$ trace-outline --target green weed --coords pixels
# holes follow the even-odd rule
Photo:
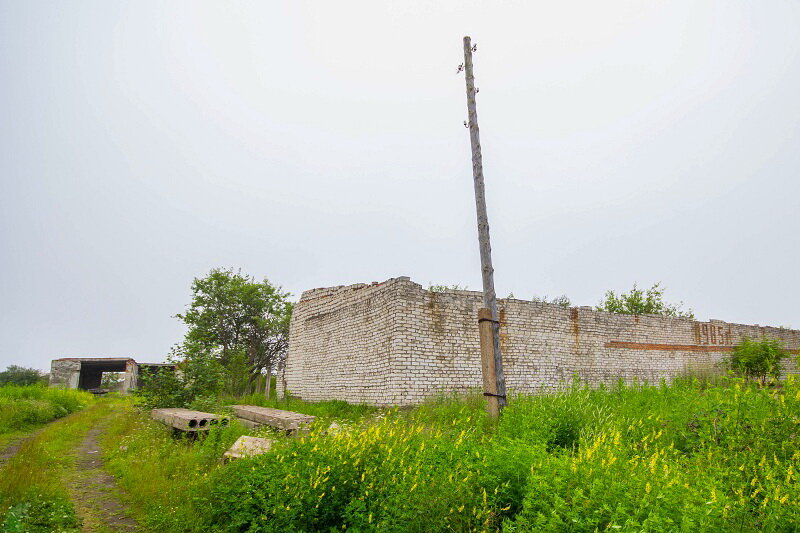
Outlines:
[[[41,385],[8,385],[0,387],[0,434],[31,428],[61,417],[87,406],[93,401],[92,395],[84,391],[51,388]]]
[[[72,451],[98,419],[108,413],[109,401],[95,403],[84,411],[56,421],[30,440],[23,444],[17,453],[0,470],[0,521],[3,525],[3,531],[73,531],[79,526],[65,485],[67,475],[74,463]]]
[[[688,378],[667,386],[625,385],[596,389],[574,386],[558,394],[513,397],[498,424],[486,419],[480,397],[440,398],[412,409],[381,410],[332,402],[309,404],[298,400],[268,401],[260,397],[228,399],[237,403],[253,403],[300,411],[342,421],[340,431],[328,431],[327,424],[318,424],[308,436],[279,439],[268,454],[223,465],[218,459],[226,447],[247,430],[233,424],[194,442],[174,438],[168,430],[132,411],[120,418],[106,445],[110,463],[151,528],[173,531],[303,531],[345,529],[360,531],[668,531],[696,529],[702,531],[793,531],[800,518],[800,384],[792,377],[777,389],[737,380],[703,381]]]

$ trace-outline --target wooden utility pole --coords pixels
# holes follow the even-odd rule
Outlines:
[[[501,410],[500,399],[501,399],[497,393],[497,383],[494,353],[493,332],[493,324],[496,322],[492,320],[489,308],[480,308],[478,315],[478,320],[480,343],[481,360],[483,383],[483,389],[486,400],[486,411],[491,418],[498,418]]]
[[[475,97],[477,92],[474,81],[472,54],[474,50],[470,36],[465,36],[463,40],[464,52],[464,63],[463,68],[465,72],[468,118],[467,126],[470,132],[474,186],[477,214],[478,232],[483,284],[484,307],[489,310],[492,327],[492,341],[494,356],[494,365],[496,386],[495,391],[485,390],[484,394],[488,399],[496,398],[500,409],[507,404],[500,340],[500,327],[493,276],[494,270],[492,265],[488,218],[486,208],[481,150]]]

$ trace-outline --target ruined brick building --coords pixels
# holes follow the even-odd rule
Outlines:
[[[377,405],[406,405],[420,402],[439,393],[475,389],[481,384],[477,313],[482,304],[481,293],[469,291],[430,292],[404,276],[377,283],[315,289],[304,292],[293,313],[287,362],[278,380],[278,389],[311,401],[334,399]],[[557,388],[577,377],[591,384],[612,383],[618,380],[658,383],[692,369],[709,368],[722,360],[742,338],[766,336],[781,339],[789,350],[800,348],[800,331],[711,320],[707,322],[647,315],[623,315],[597,311],[589,307],[563,308],[557,305],[512,299],[499,300],[502,345],[506,380],[509,391],[531,393]],[[786,361],[787,372],[798,372],[794,361]]]

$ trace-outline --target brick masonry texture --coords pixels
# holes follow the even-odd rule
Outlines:
[[[288,393],[312,401],[336,399],[381,406],[417,404],[437,394],[477,390],[481,383],[477,313],[482,304],[482,293],[470,291],[431,292],[404,276],[377,283],[315,289],[304,292],[294,310],[291,324],[288,359],[278,380],[278,394]],[[703,370],[718,364],[743,337],[781,339],[787,348],[796,351],[800,345],[800,330],[735,324],[714,320],[707,322],[647,315],[623,315],[597,311],[589,307],[563,308],[557,305],[505,298],[498,303],[501,325],[501,341],[507,386],[510,392],[537,393],[555,390],[578,378],[593,385],[618,381],[659,383],[693,369]],[[793,357],[785,362],[786,372],[798,373]]]

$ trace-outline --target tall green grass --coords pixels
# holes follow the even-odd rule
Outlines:
[[[410,410],[393,410],[351,419],[334,433],[322,424],[303,438],[279,439],[268,454],[223,465],[215,459],[239,429],[210,436],[209,443],[174,440],[165,429],[136,423],[120,430],[125,448],[116,447],[109,453],[116,472],[129,492],[154,479],[170,505],[151,512],[159,498],[140,498],[135,505],[159,518],[158,527],[172,531],[302,531],[342,529],[365,531],[670,531],[696,529],[702,531],[794,531],[800,520],[800,385],[793,377],[776,389],[738,382],[716,385],[687,380],[670,386],[620,386],[595,390],[577,386],[556,395],[514,397],[498,424],[487,420],[479,398],[441,399]],[[160,469],[148,464],[169,465]]]
[[[117,411],[117,415],[101,441],[106,461],[106,468],[116,476],[120,485],[125,489],[131,505],[136,509],[137,521],[151,531],[205,531],[208,522],[206,502],[210,491],[209,476],[219,469],[225,469],[221,459],[224,452],[242,435],[254,433],[235,422],[227,426],[216,426],[196,439],[173,432],[171,428],[151,419],[148,413],[134,408],[129,404]]]
[[[17,453],[0,470],[0,531],[41,533],[57,531],[79,531],[79,522],[69,496],[68,480],[75,461],[74,448],[79,445],[87,431],[101,418],[108,415],[114,405],[107,400],[91,404],[88,409],[57,421],[23,444]],[[36,394],[29,391],[18,392],[23,395]]]
[[[24,386],[12,385],[0,386],[0,435],[16,431],[28,429],[66,415],[89,405],[93,400],[92,395],[84,391],[49,388],[43,385],[30,385]]]
[[[221,401],[222,406],[236,404],[253,405],[276,408],[315,416],[327,420],[337,420],[356,421],[381,411],[377,408],[361,404],[351,404],[338,400],[333,400],[313,403],[291,397],[280,399],[273,397],[268,399],[262,394],[257,393],[238,397],[230,396],[224,396]]]

